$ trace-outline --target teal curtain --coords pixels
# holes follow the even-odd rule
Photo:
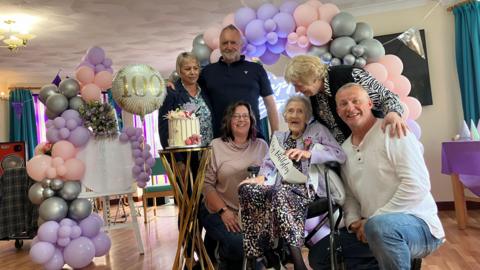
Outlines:
[[[108,89],[107,93],[108,101],[108,102],[115,110],[117,118],[117,121],[118,127],[120,131],[123,130],[123,124],[122,111],[120,107],[118,105],[113,98],[111,89]]]
[[[19,89],[10,91],[9,101],[10,109],[9,107],[10,115],[10,134],[9,141],[24,141],[27,149],[27,160],[34,156],[34,149],[37,144],[37,134],[34,101],[30,90]]]
[[[260,120],[260,132],[265,136],[265,140],[269,145],[270,141],[269,127],[268,122],[268,117],[266,117]]]
[[[453,11],[455,18],[455,42],[457,71],[460,84],[461,95],[464,114],[464,119],[468,122],[472,119],[476,124],[480,115],[480,2],[471,2],[456,7]]]

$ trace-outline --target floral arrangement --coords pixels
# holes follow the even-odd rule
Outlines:
[[[167,119],[192,119],[196,118],[195,112],[198,110],[198,106],[193,103],[189,102],[184,104],[179,108],[175,110],[169,111],[164,117]]]
[[[312,145],[313,141],[311,137],[308,137],[304,139],[303,142],[304,146],[304,150],[309,150],[311,145]]]
[[[46,155],[51,156],[52,148],[53,144],[48,142],[42,142],[38,144],[36,148],[35,146],[35,155]]]
[[[98,101],[93,101],[87,103],[83,106],[79,108],[79,112],[81,116],[84,120],[84,126],[92,131],[96,139],[115,138],[117,137],[118,133],[117,121],[115,115],[114,109],[110,104],[106,103],[102,103]]]
[[[195,134],[192,135],[188,138],[185,140],[185,144],[188,145],[200,145],[201,143],[201,135]]]

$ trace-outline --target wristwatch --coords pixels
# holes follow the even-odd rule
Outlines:
[[[224,207],[220,209],[217,211],[217,214],[221,216],[227,209],[227,207]]]

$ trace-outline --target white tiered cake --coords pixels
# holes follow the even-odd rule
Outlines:
[[[200,144],[200,125],[199,120],[194,113],[189,113],[185,111],[171,111],[167,114],[169,135],[168,141],[169,147],[174,147],[190,145],[195,145]]]

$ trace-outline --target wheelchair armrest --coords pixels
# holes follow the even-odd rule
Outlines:
[[[314,217],[319,216],[328,212],[328,201],[326,197],[317,197],[313,202],[309,204],[307,212],[307,219],[310,218]]]
[[[339,170],[340,166],[340,165],[341,164],[336,161],[327,161],[329,162],[325,162],[324,164],[328,169],[333,170]]]

